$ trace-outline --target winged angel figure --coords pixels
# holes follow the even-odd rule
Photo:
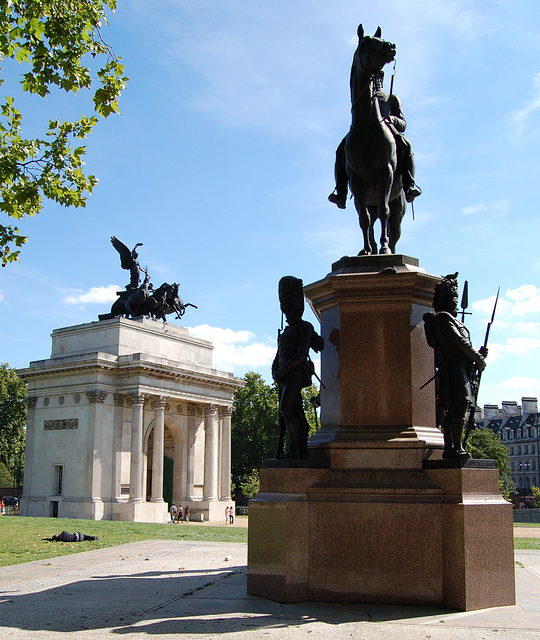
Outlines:
[[[130,281],[129,285],[126,285],[126,289],[138,289],[140,282],[140,275],[141,269],[137,260],[138,256],[136,250],[138,246],[142,246],[142,243],[137,243],[131,252],[128,247],[120,241],[114,236],[111,237],[111,242],[113,246],[118,252],[120,256],[122,268],[130,271]]]

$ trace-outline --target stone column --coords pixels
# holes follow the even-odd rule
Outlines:
[[[187,481],[186,496],[189,500],[193,499],[195,474],[195,446],[196,426],[197,406],[193,403],[189,403],[187,408],[188,418],[187,451]]]
[[[114,500],[117,501],[121,498],[121,478],[122,444],[124,404],[128,396],[126,394],[114,393],[114,400],[115,407],[114,422],[113,453],[112,486],[111,493]]]
[[[233,411],[233,407],[220,407],[221,429],[222,440],[221,441],[221,473],[220,492],[221,500],[231,500],[230,489],[231,484],[230,480],[231,470],[231,418]]]
[[[104,495],[105,486],[102,487],[103,469],[111,464],[110,452],[106,442],[106,432],[111,428],[107,423],[106,412],[104,406],[108,393],[101,390],[94,390],[85,392],[89,404],[88,419],[87,449],[89,456],[89,462],[86,476],[87,476],[86,496],[95,499],[111,498]],[[106,489],[110,491],[110,484]]]
[[[163,474],[164,452],[164,418],[165,406],[169,397],[167,396],[158,396],[151,406],[155,409],[154,426],[152,469],[151,502],[163,502]]]
[[[133,411],[132,418],[131,449],[130,480],[130,486],[129,503],[139,503],[143,502],[143,453],[142,449],[143,443],[143,415],[144,403],[148,396],[146,393],[131,393],[130,397]]]
[[[203,499],[207,501],[216,501],[218,498],[218,432],[217,405],[210,404],[205,406],[204,410],[205,418],[205,433],[204,484]]]
[[[33,396],[29,396],[27,399],[27,425],[26,434],[25,457],[25,463],[23,477],[23,499],[27,495],[35,495],[36,491],[31,487],[32,479],[32,466],[34,458],[33,454],[34,436],[34,413],[36,405],[37,397]],[[21,515],[30,515],[28,512],[27,504],[23,503],[21,505]]]

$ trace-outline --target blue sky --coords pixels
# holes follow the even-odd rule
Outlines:
[[[459,270],[461,283],[468,278],[473,315],[466,319],[475,345],[481,346],[497,287],[502,297],[490,336],[490,352],[479,404],[540,396],[540,255],[540,221],[537,189],[540,182],[540,6],[537,1],[382,0],[378,2],[301,0],[295,2],[247,0],[118,0],[118,10],[102,34],[124,60],[131,81],[120,102],[121,115],[102,122],[88,141],[87,168],[101,180],[84,210],[69,210],[48,203],[40,215],[19,225],[30,237],[19,262],[0,270],[1,359],[18,368],[50,356],[50,333],[56,328],[92,321],[110,308],[112,293],[129,282],[109,241],[112,234],[131,246],[140,241],[139,257],[155,283],[179,281],[182,300],[199,306],[186,312],[183,322],[195,335],[214,341],[214,366],[240,375],[255,369],[268,379],[280,317],[276,283],[282,275],[294,275],[309,283],[324,277],[336,259],[359,252],[363,242],[352,203],[342,212],[326,200],[333,187],[334,150],[350,125],[349,71],[359,22],[372,34],[380,24],[385,38],[397,44],[397,63],[394,91],[402,100],[423,194],[416,202],[414,222],[409,208],[397,252],[416,257],[425,270],[438,276]],[[89,109],[90,96],[67,97],[53,94],[47,100],[27,96],[20,102],[30,132],[51,116],[69,119]],[[9,71],[3,93],[11,91],[15,76]]]

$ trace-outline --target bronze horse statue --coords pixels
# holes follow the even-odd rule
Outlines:
[[[401,176],[398,170],[398,151],[395,137],[381,114],[379,102],[373,91],[372,77],[381,71],[384,65],[394,60],[396,52],[395,44],[382,40],[380,26],[373,37],[364,35],[363,27],[359,24],[358,31],[359,42],[353,58],[350,82],[352,109],[352,123],[345,140],[345,156],[348,179],[364,238],[364,248],[359,255],[369,255],[377,252],[374,231],[374,223],[377,218],[381,222],[380,254],[394,253],[397,242],[401,234],[401,222],[405,213],[406,203]]]

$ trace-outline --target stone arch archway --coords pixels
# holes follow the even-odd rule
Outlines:
[[[153,502],[163,500],[179,504],[187,499],[187,425],[183,423],[182,418],[166,414],[164,418],[163,455],[161,475],[163,479],[163,485],[157,497],[153,495],[152,484],[153,468],[157,461],[154,455],[154,430],[156,422],[153,418],[146,428],[143,438],[143,449],[146,461],[146,500]]]

